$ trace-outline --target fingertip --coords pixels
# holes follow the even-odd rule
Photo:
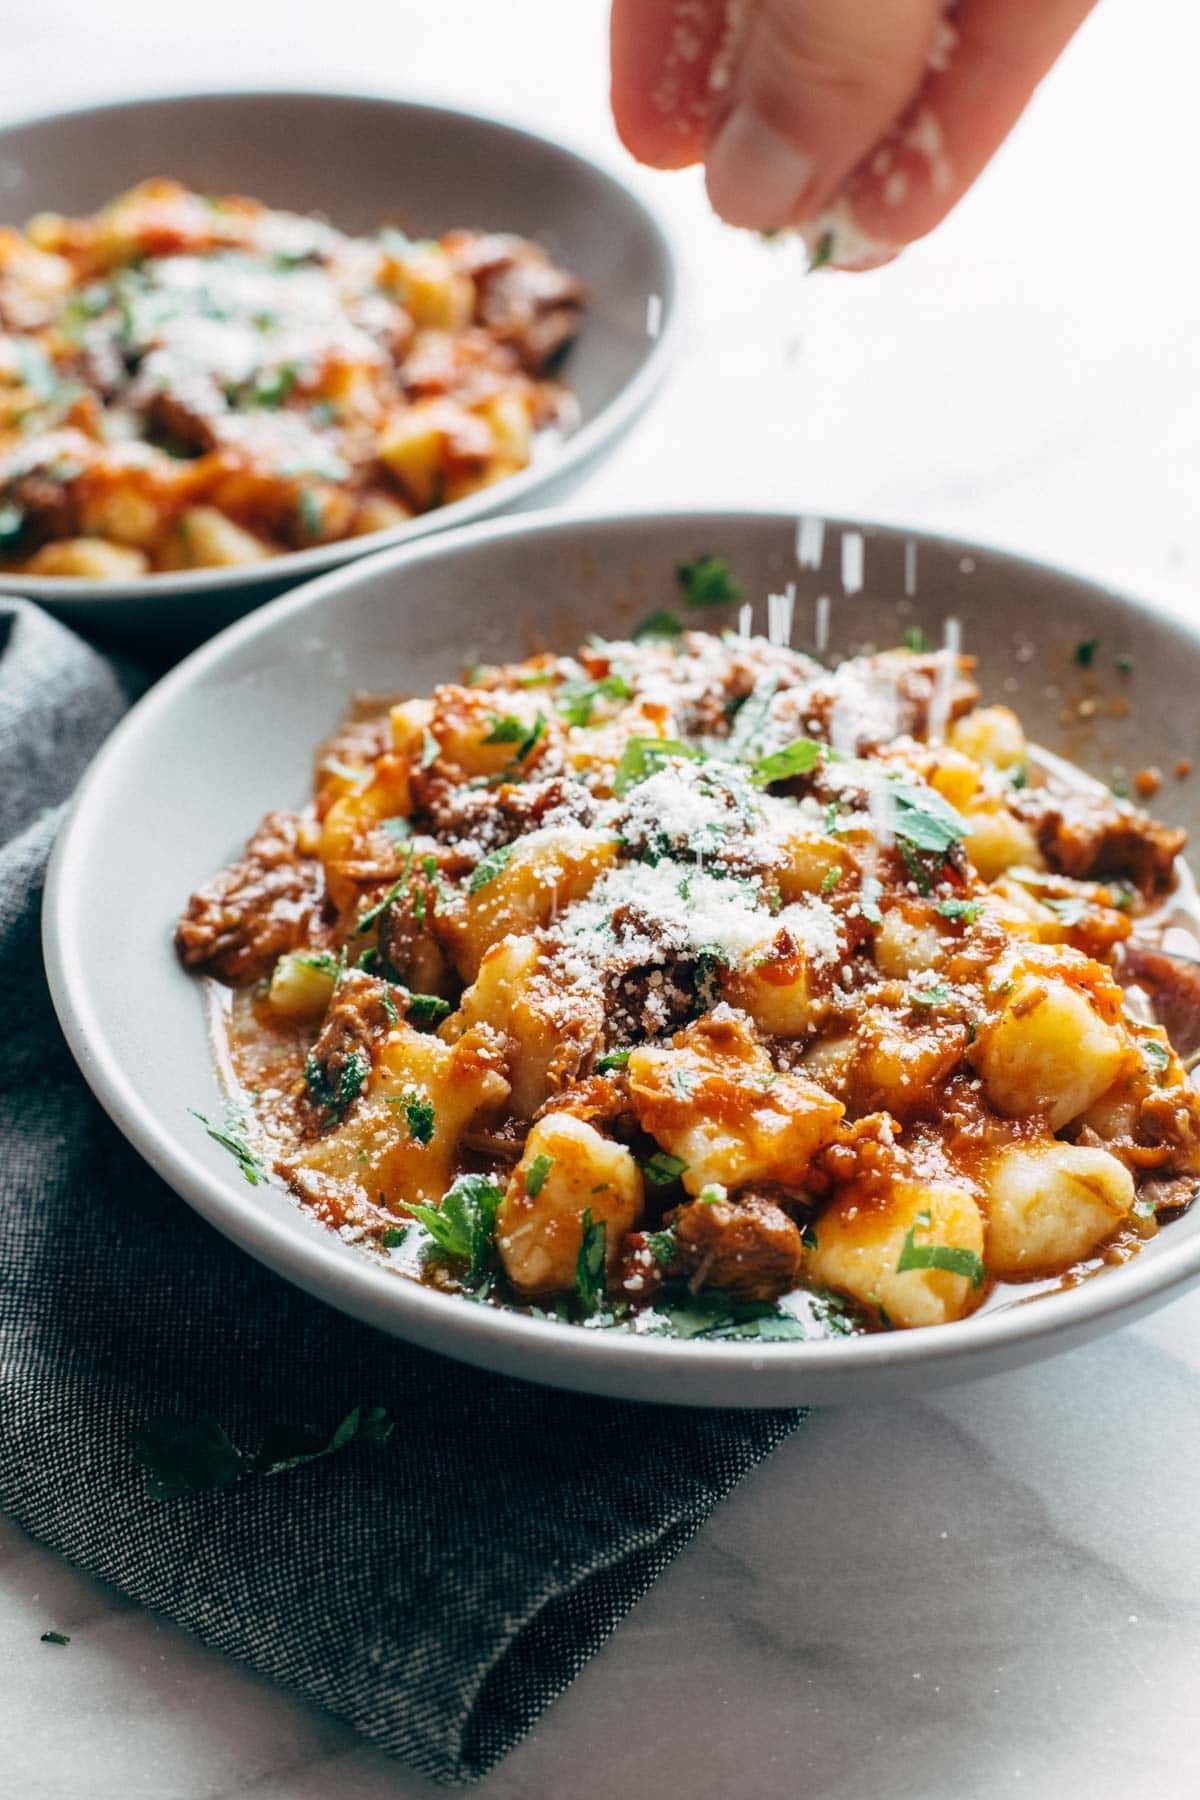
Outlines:
[[[685,14],[670,0],[613,0],[610,27],[611,105],[618,136],[625,147],[639,162],[661,169],[678,169],[699,161],[704,153],[705,132],[711,101],[708,84],[709,72],[724,25],[724,0],[691,0]]]

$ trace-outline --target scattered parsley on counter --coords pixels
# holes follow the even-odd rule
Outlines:
[[[54,1630],[50,1630],[41,1634],[40,1642],[60,1646],[67,1646],[71,1640],[70,1636]]]
[[[146,1490],[151,1499],[170,1500],[194,1493],[224,1490],[244,1477],[279,1474],[334,1454],[355,1440],[377,1445],[388,1442],[395,1425],[384,1407],[358,1405],[348,1412],[328,1439],[308,1428],[278,1426],[270,1428],[258,1453],[248,1453],[236,1447],[223,1427],[209,1416],[190,1421],[167,1415],[147,1421],[131,1435],[133,1454],[147,1471]]]

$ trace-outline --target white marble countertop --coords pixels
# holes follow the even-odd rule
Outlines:
[[[1200,1471],[1200,1294],[1137,1327],[1059,1361],[926,1400],[818,1414],[718,1513],[537,1728],[478,1790],[490,1800],[677,1791],[691,1799],[966,1800],[1087,1793],[1089,1800],[1183,1800],[1200,1792],[1200,1569],[1193,1524]],[[688,357],[652,414],[585,492],[587,502],[756,503],[912,522],[1029,550],[1128,585],[1177,610],[1194,604],[1200,557],[1200,354],[1192,124],[1200,15],[1174,0],[1107,1],[1098,11],[975,193],[938,236],[877,277],[801,282],[796,255],[738,239],[710,220],[694,177],[641,177],[681,226],[698,285]],[[113,1595],[0,1521],[0,1791],[16,1800],[328,1800],[397,1800],[438,1791],[355,1741],[352,1734]],[[418,90],[511,111],[617,157],[605,117],[604,0],[359,4],[340,43],[316,0],[213,0],[200,12],[130,0],[43,0],[33,9],[8,0],[4,84],[8,112],[150,85],[296,83]],[[38,1643],[48,1627],[71,1634],[66,1650]]]

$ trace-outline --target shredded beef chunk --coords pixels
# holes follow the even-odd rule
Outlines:
[[[280,954],[320,942],[324,882],[319,859],[303,854],[298,844],[302,822],[297,813],[269,812],[247,844],[244,856],[195,892],[177,926],[175,940],[178,953],[186,968],[205,972],[232,986],[244,986],[268,976]]]
[[[340,978],[306,1066],[306,1094],[321,1127],[337,1123],[360,1093],[378,1057],[380,1046],[399,1017],[399,1010],[385,981],[351,969]]]
[[[1170,885],[1175,858],[1181,853],[1187,837],[1183,829],[1166,826],[1133,809],[1091,793],[1070,793],[1051,783],[1015,794],[1009,805],[1035,830],[1042,851],[1052,869],[1077,879],[1128,878],[1144,895]]]
[[[493,233],[459,249],[454,257],[474,278],[478,296],[477,319],[502,342],[510,344],[528,373],[541,374],[577,333],[585,297],[584,288],[574,277],[552,264],[540,247],[517,236]],[[446,246],[451,248],[453,233]]]
[[[802,1258],[802,1239],[797,1225],[772,1201],[750,1192],[734,1200],[711,1203],[700,1200],[682,1207],[675,1220],[677,1247],[683,1266],[704,1285],[725,1289],[743,1298],[771,1301],[795,1286]]]

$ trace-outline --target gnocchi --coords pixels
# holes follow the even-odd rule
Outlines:
[[[358,708],[318,757],[314,805],[300,815],[270,814],[237,863],[195,894],[176,934],[185,964],[233,984],[229,1051],[274,1167],[311,1207],[419,1280],[482,1301],[599,1328],[765,1342],[824,1331],[902,1330],[960,1323],[1020,1282],[1070,1280],[1135,1251],[1200,1180],[1200,1103],[1164,1030],[1127,1011],[1116,951],[1172,877],[1182,835],[1092,791],[1071,806],[1035,769],[1018,718],[1005,707],[978,708],[969,667],[916,651],[882,652],[831,669],[760,639],[674,630],[652,618],[648,635],[481,669],[424,697]],[[449,257],[433,251],[388,276],[417,309],[430,355],[466,302]],[[393,438],[413,504],[435,465],[420,432],[446,423],[430,406]],[[677,569],[682,596],[729,580],[714,558]],[[495,394],[488,417],[519,454],[523,421]]]

